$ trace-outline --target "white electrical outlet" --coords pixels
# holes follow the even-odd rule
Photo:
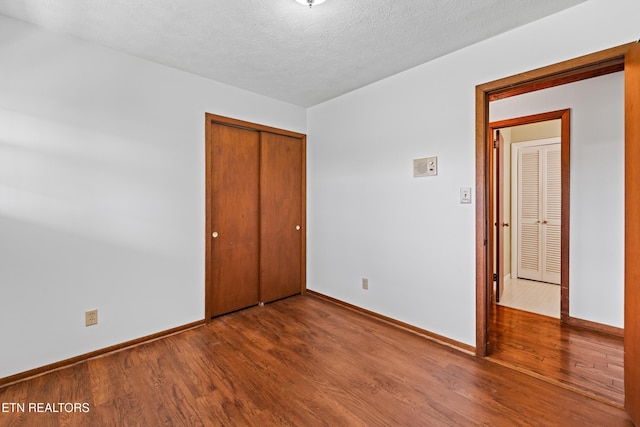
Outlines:
[[[368,279],[366,278],[362,278],[362,289],[364,290],[368,290]]]
[[[89,326],[96,325],[98,322],[98,310],[96,309],[94,310],[86,311],[85,314],[85,326]]]

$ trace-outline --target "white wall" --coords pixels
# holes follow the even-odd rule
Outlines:
[[[308,114],[308,243],[308,288],[471,345],[475,345],[475,205],[459,205],[459,188],[475,186],[475,86],[479,84],[636,40],[640,2],[633,0],[591,0],[573,8],[477,44],[309,109]],[[430,178],[412,179],[411,159],[426,156],[439,156],[439,176]],[[369,277],[369,291],[361,290],[359,279],[364,276]],[[490,58],[510,58],[506,61],[497,61]]]
[[[623,328],[624,320],[624,72],[608,75],[501,100],[490,103],[490,120],[500,120],[557,110],[571,108],[570,205],[570,274],[569,315],[573,317]]]
[[[210,112],[300,132],[306,132],[306,113],[303,109],[73,39],[47,32],[0,16],[0,344],[0,378],[204,318],[204,115]],[[84,310],[99,308],[99,325],[85,328]]]
[[[553,120],[511,127],[511,143],[521,142],[556,137],[561,137],[561,120],[557,119]],[[491,104],[495,108],[496,103],[495,102]],[[511,99],[523,99],[518,97],[516,97]]]

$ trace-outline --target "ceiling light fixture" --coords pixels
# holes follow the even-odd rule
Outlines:
[[[295,0],[299,3],[304,5],[308,5],[310,9],[313,5],[318,5],[324,2],[326,0]]]

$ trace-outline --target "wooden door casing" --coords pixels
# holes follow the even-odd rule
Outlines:
[[[504,293],[504,279],[505,275],[504,260],[505,225],[504,208],[504,153],[505,147],[504,138],[500,131],[501,130],[497,130],[494,146],[496,150],[496,196],[497,206],[496,221],[495,225],[496,229],[496,250],[497,254],[496,265],[496,292],[495,301],[497,304]]]
[[[640,259],[640,185],[640,170],[637,166],[640,155],[640,43],[634,43],[625,56],[625,276],[624,361],[625,407],[636,425],[640,425],[640,315],[638,311],[640,307],[640,263],[636,260]]]

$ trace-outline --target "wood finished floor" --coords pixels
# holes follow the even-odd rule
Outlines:
[[[495,305],[490,320],[490,358],[577,389],[582,392],[618,405],[622,407],[624,403],[624,347],[623,338],[562,324],[559,319]]]
[[[204,326],[89,361],[0,389],[0,402],[89,402],[89,413],[60,414],[42,413],[0,413],[0,426],[400,426],[458,426],[479,425],[502,426],[632,426],[624,411],[499,365],[432,342],[420,336],[312,296],[297,296],[260,307],[255,307],[218,318]]]

